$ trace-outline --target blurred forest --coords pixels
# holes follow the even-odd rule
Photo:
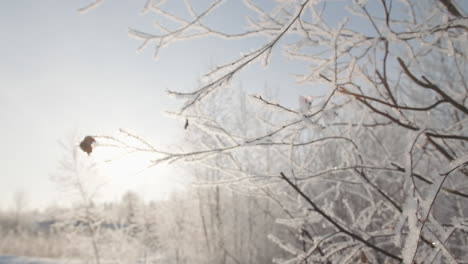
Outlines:
[[[269,263],[272,256],[283,256],[268,239],[266,234],[290,235],[275,224],[275,218],[282,214],[281,209],[267,199],[251,197],[236,193],[221,186],[212,191],[202,191],[196,189],[186,192],[174,193],[167,201],[143,202],[135,192],[127,192],[120,202],[99,204],[78,204],[70,208],[51,207],[40,211],[26,211],[15,212],[7,210],[0,212],[0,255],[40,257],[67,260],[81,260],[85,263],[249,263]]]

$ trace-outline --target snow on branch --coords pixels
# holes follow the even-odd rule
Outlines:
[[[83,7],[78,9],[77,11],[82,14],[90,11],[97,8],[98,7],[105,1],[103,0],[95,0],[95,1]]]

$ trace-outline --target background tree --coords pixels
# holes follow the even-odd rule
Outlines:
[[[27,197],[23,190],[19,190],[14,193],[13,197],[13,201],[14,221],[14,226],[13,228],[14,232],[18,233],[21,231],[22,221],[24,221],[25,220],[23,214],[24,214],[26,209],[27,209]]]
[[[66,153],[59,165],[57,172],[52,176],[52,180],[59,184],[66,194],[70,195],[74,204],[74,210],[67,213],[57,225],[60,230],[67,234],[70,240],[74,240],[76,247],[90,245],[91,246],[92,258],[96,264],[101,263],[102,252],[100,246],[100,241],[102,237],[101,229],[104,218],[100,209],[95,202],[96,196],[102,185],[97,177],[97,170],[96,165],[93,160],[85,156],[74,143],[78,141],[71,139],[68,144],[61,144]],[[88,239],[89,243],[82,243],[78,240],[84,239]]]

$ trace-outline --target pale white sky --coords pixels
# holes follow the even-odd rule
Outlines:
[[[140,42],[128,37],[127,31],[129,27],[151,31],[155,17],[151,15],[140,15],[145,0],[109,0],[95,10],[84,15],[78,14],[76,10],[90,2],[83,0],[16,0],[0,2],[0,31],[2,35],[0,46],[0,142],[0,208],[11,207],[13,194],[19,190],[26,192],[30,208],[43,207],[55,203],[62,203],[63,196],[57,185],[50,181],[50,175],[56,172],[58,162],[65,154],[57,142],[66,140],[72,135],[100,134],[113,135],[121,128],[131,131],[148,140],[157,146],[170,146],[179,143],[184,137],[183,123],[164,116],[164,110],[177,110],[180,103],[166,95],[166,89],[177,90],[189,90],[197,85],[197,79],[211,67],[238,56],[241,52],[258,47],[262,39],[256,39],[228,42],[210,39],[175,44],[161,51],[159,61],[152,60],[153,49],[149,48],[140,54],[135,53]],[[174,186],[189,180],[179,176],[185,173],[180,169],[161,167],[138,173],[147,162],[142,157],[116,161],[113,165],[99,163],[107,185],[100,198],[107,200],[118,200],[126,189],[132,189],[147,199],[160,198]],[[289,62],[276,54],[267,70],[255,64],[237,77],[242,83],[242,87],[250,91],[262,91],[266,85],[278,91],[279,101],[294,108],[299,94],[308,95],[316,93],[316,87],[296,85],[289,73],[308,69],[303,65]],[[241,29],[247,13],[239,6],[240,1],[229,1],[209,20],[220,29],[233,31]],[[340,19],[344,16],[337,11],[333,15]],[[328,7],[333,10],[335,1],[331,1]],[[468,1],[461,1],[465,10]]]
[[[164,90],[171,85],[192,85],[195,73],[186,73],[187,79],[175,78],[176,63],[182,63],[181,56],[172,56],[170,60],[163,57],[164,66],[154,62],[148,54],[137,55],[135,49],[138,43],[128,37],[126,33],[128,26],[150,23],[139,15],[143,1],[114,1],[86,15],[80,15],[75,11],[86,1],[3,1],[0,5],[0,31],[3,35],[0,51],[0,94],[1,144],[4,150],[0,155],[0,206],[8,207],[13,193],[20,189],[27,193],[31,206],[42,206],[62,197],[56,192],[57,186],[49,180],[49,175],[54,172],[59,159],[64,154],[57,141],[67,139],[70,134],[113,134],[120,128],[126,128],[152,140],[156,144],[164,144],[174,141],[171,136],[175,131],[176,122],[161,115],[163,110],[175,108],[177,102],[167,99]],[[146,179],[134,179],[142,183]]]
[[[220,41],[199,40],[188,44],[180,43],[163,50],[158,61],[152,59],[152,48],[137,55],[138,41],[128,37],[127,29],[131,27],[150,30],[155,17],[139,15],[145,1],[112,0],[106,2],[97,9],[82,16],[75,11],[89,2],[82,0],[63,1],[53,0],[17,0],[0,2],[0,30],[2,37],[0,48],[0,141],[2,148],[0,155],[0,208],[11,207],[13,194],[19,190],[26,192],[30,207],[42,207],[62,201],[63,197],[54,183],[50,181],[50,175],[56,171],[58,161],[65,154],[57,142],[67,140],[71,135],[100,134],[113,135],[122,127],[149,140],[157,146],[174,145],[183,138],[183,123],[164,116],[163,110],[176,110],[180,103],[166,95],[166,88],[187,90],[197,84],[197,77],[205,73],[212,65],[238,55],[239,51],[259,42],[244,41],[220,45]],[[108,189],[102,195],[104,199],[117,200],[127,188],[135,190],[147,198],[159,197],[158,192],[164,192],[179,181],[174,175],[182,174],[180,169],[158,168],[139,174],[134,161],[123,162],[103,173],[116,173],[115,177],[107,175]],[[243,87],[255,86],[262,90],[266,83],[274,84],[275,88],[288,87],[289,91],[294,80],[283,80],[272,78],[279,72],[285,72],[282,62],[273,63],[269,71],[247,72],[242,77]],[[213,21],[220,20],[219,25],[228,29],[238,14],[241,22],[245,14],[229,5],[225,8],[231,9],[222,16],[214,17]],[[138,167],[146,163],[139,161]]]

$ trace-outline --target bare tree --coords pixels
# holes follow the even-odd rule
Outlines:
[[[101,234],[101,225],[103,218],[96,205],[95,199],[98,192],[102,185],[97,178],[96,165],[94,161],[79,151],[78,146],[74,143],[76,140],[71,139],[68,144],[61,143],[66,153],[60,162],[57,172],[50,178],[59,185],[67,196],[71,196],[71,200],[75,205],[74,210],[65,216],[65,221],[58,223],[60,229],[66,230],[70,233],[76,234],[78,236],[86,236],[89,240],[89,245],[91,245],[95,264],[101,264],[101,252],[99,242]],[[76,241],[76,245],[80,244]]]
[[[28,202],[26,194],[23,190],[17,190],[13,195],[13,217],[14,225],[13,229],[16,233],[20,232],[21,226],[23,219],[23,214],[27,207]]]

